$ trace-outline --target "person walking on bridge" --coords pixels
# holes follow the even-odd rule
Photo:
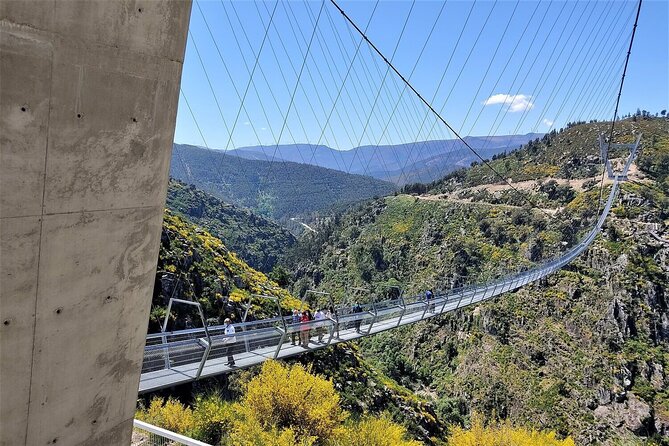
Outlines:
[[[304,310],[302,314],[300,321],[302,325],[300,329],[301,344],[303,348],[308,348],[309,343],[310,339],[310,328],[308,324],[313,318],[309,310]]]
[[[356,302],[352,308],[352,313],[361,313],[362,311],[362,307]],[[354,323],[355,329],[357,333],[360,333],[361,322],[361,318],[357,318]]]
[[[325,330],[323,324],[324,326],[325,313],[320,309],[318,309],[314,315],[314,320],[316,320],[317,321],[316,326],[316,330],[318,337],[318,343],[322,343],[322,340],[324,336]]]
[[[427,309],[430,313],[434,313],[435,306],[433,301],[434,297],[433,291],[430,289],[428,289],[425,294],[426,300]]]
[[[297,331],[298,329],[296,324],[299,324],[301,319],[299,311],[297,309],[293,309],[292,312],[292,324],[294,325],[291,330],[292,330],[291,337],[291,344],[294,345],[296,344],[296,340],[298,337],[298,333]],[[301,342],[297,343],[300,344]],[[300,341],[299,338],[298,341]]]
[[[224,321],[224,335],[227,337],[222,341],[226,345],[224,349],[224,353],[227,357],[228,360],[227,365],[231,367],[235,365],[234,357],[233,355],[234,349],[234,345],[236,341],[235,333],[235,329],[231,322],[231,319],[227,318]]]

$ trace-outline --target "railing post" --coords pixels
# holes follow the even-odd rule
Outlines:
[[[423,320],[426,314],[428,309],[429,309],[429,303],[427,298],[425,295],[425,302],[424,300],[425,306],[425,307],[421,316],[420,320]]]
[[[445,308],[449,301],[449,298],[450,292],[444,295],[444,302],[440,309],[439,314],[443,314]],[[453,289],[449,290],[452,291],[452,290]]]
[[[337,311],[335,307],[333,298],[331,294],[327,293],[329,301],[331,318],[329,319],[333,320],[334,324],[328,341],[328,345],[330,344],[333,338],[335,329],[337,333],[337,337],[339,337],[339,323]]]
[[[211,341],[209,340],[204,340],[200,339],[201,342],[205,343],[205,351],[203,354],[202,359],[200,362],[195,378],[196,380],[200,378],[202,371],[206,361],[207,360],[211,350]]]
[[[330,345],[334,336],[335,331],[336,329],[338,333],[338,322],[334,319],[332,317],[328,317],[329,320],[333,322],[332,330],[331,331],[326,345]]]
[[[465,288],[463,285],[460,290],[460,298],[456,307],[456,309],[459,309],[461,306],[462,301],[464,297],[465,292]]]
[[[204,353],[196,375],[196,379],[199,379],[205,363],[210,353],[212,344],[210,335],[202,307],[199,301],[196,305],[198,309],[203,325],[206,338],[207,346]]]
[[[278,356],[287,336],[287,332],[285,328],[285,320],[284,323],[284,329],[278,328],[277,326],[277,330],[281,333],[281,337],[277,346],[277,348],[274,354],[273,359],[277,359]],[[280,318],[283,320],[283,317]]]
[[[493,291],[490,297],[488,298],[492,298],[496,296],[496,294],[498,283],[496,282],[494,282]]]
[[[243,333],[246,333],[246,329],[245,325],[249,310],[252,304],[251,302],[252,296],[250,294],[248,303],[246,304],[244,313],[242,319],[242,323],[241,327]],[[249,343],[248,336],[244,336],[245,351],[248,353],[250,352],[250,347]]]
[[[370,295],[372,302],[372,312],[370,312],[372,315],[372,319],[368,328],[366,335],[367,337],[371,332],[371,330],[373,325],[376,321],[378,313],[374,297]]]
[[[170,369],[169,345],[168,344],[166,335],[161,336],[161,341],[163,345],[166,345],[164,352],[164,357],[165,369]],[[173,298],[170,298],[163,323],[161,329],[161,333],[165,333],[166,331],[173,300]]]
[[[398,298],[400,303],[401,312],[396,326],[399,326],[404,315],[406,311],[406,304],[403,297],[403,290],[400,290],[400,294]]]
[[[470,301],[468,305],[470,305],[472,304],[475,297],[476,297],[477,291],[477,285],[475,284],[473,284],[473,288],[472,295]]]

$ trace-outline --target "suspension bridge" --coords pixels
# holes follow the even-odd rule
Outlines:
[[[622,170],[615,173],[610,161],[604,157],[608,177],[613,181],[608,197],[595,225],[581,241],[558,257],[540,263],[528,270],[492,281],[438,292],[429,300],[421,296],[399,297],[395,299],[366,303],[354,312],[352,307],[334,307],[332,314],[323,320],[293,323],[291,315],[283,316],[279,307],[279,317],[235,324],[236,334],[225,334],[225,325],[207,327],[205,317],[199,307],[203,328],[154,333],[147,336],[139,388],[140,394],[225,373],[259,364],[270,359],[280,359],[298,355],[311,350],[324,348],[330,345],[354,340],[388,330],[422,321],[494,298],[544,278],[570,263],[590,246],[601,229],[617,195],[620,183],[626,180],[628,171],[639,150],[642,135],[638,135],[636,143],[616,146],[630,151]],[[293,336],[308,333],[309,346],[296,345]],[[601,154],[606,156],[607,144],[600,139]],[[235,365],[229,365],[229,357],[234,357]],[[181,301],[187,304],[200,306],[195,302]]]

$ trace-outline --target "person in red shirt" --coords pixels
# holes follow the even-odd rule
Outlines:
[[[309,310],[302,311],[302,314],[300,320],[301,324],[303,324],[301,328],[301,345],[306,348],[308,346],[310,339],[310,329],[308,323],[313,319]]]

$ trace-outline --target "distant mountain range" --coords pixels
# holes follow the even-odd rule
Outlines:
[[[479,158],[458,139],[451,140],[437,140],[395,145],[363,146],[344,151],[336,150],[324,145],[296,144],[273,146],[259,146],[245,147],[233,150],[228,153],[247,159],[263,161],[287,161],[306,164],[338,170],[348,173],[366,175],[400,185],[418,182],[427,183],[438,179],[459,168],[468,166]],[[518,148],[531,140],[541,138],[544,134],[531,133],[523,135],[510,135],[486,137],[464,137],[465,141],[485,159],[489,159],[498,154]]]
[[[367,176],[352,174],[317,166],[280,160],[276,162],[238,157],[219,150],[211,150],[192,145],[174,144],[170,172],[172,177],[195,186],[229,203],[240,205],[255,211],[261,215],[282,221],[373,197],[392,194],[396,189],[391,183]]]

